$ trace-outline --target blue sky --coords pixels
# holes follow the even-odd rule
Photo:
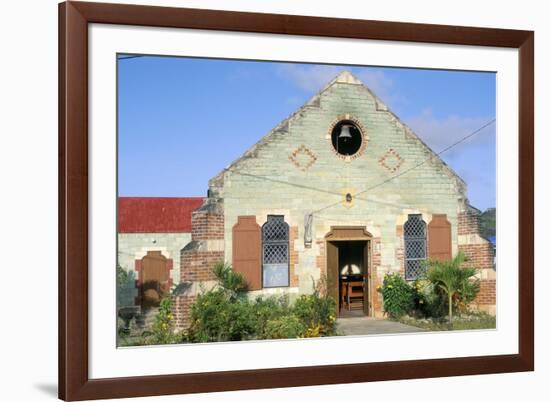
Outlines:
[[[205,196],[208,180],[239,156],[275,126],[304,103],[342,70],[350,70],[369,87],[437,153],[496,117],[496,77],[494,73],[305,64],[201,59],[148,56],[118,60],[119,128],[119,196]],[[441,156],[467,183],[470,202],[481,210],[495,206],[496,138],[495,124],[462,143]]]

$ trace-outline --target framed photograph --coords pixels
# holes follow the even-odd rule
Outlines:
[[[99,3],[64,2],[59,8],[59,398],[80,400],[527,371],[534,370],[533,226],[534,32],[527,31]]]

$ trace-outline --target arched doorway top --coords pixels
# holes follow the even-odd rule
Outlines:
[[[370,232],[367,231],[365,226],[331,226],[331,230],[324,236],[327,241],[339,241],[362,240],[371,240],[373,236]]]

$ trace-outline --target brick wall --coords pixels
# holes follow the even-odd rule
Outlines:
[[[224,218],[223,213],[219,213],[215,211],[203,210],[200,209],[192,213],[192,231],[191,229],[192,240],[209,240],[224,239]]]
[[[492,244],[488,241],[480,236],[479,216],[479,212],[473,209],[458,213],[458,231],[459,239],[458,250],[463,252],[466,256],[468,260],[464,265],[479,269],[481,282],[480,283],[480,290],[476,298],[473,303],[479,309],[494,314],[496,313],[496,272],[494,269],[494,252]]]
[[[181,255],[181,280],[184,282],[190,282],[214,280],[215,278],[212,272],[212,267],[217,263],[224,260],[224,251],[202,251],[194,249],[195,250],[182,250]]]
[[[478,216],[478,212],[471,210],[467,211],[463,211],[458,214],[458,235],[479,234],[480,232]]]
[[[190,319],[191,307],[196,300],[196,296],[177,296],[173,298],[172,308],[172,312],[174,319],[174,330],[179,331],[187,329],[190,323]]]
[[[202,208],[192,213],[192,220],[191,243],[186,247],[181,250],[181,280],[185,282],[206,281],[215,279],[212,273],[212,268],[216,263],[224,260],[224,253],[222,244],[224,236],[224,220],[223,213],[220,211],[205,209]]]
[[[464,253],[468,259],[467,265],[479,269],[493,269],[494,265],[494,253],[492,244],[480,236],[479,213],[474,210],[468,210],[458,213],[458,228],[459,240],[458,249]]]
[[[493,269],[494,263],[494,254],[492,245],[489,243],[485,244],[467,244],[459,245],[458,249],[464,253],[468,259],[466,264],[467,266],[479,269]]]
[[[224,223],[223,208],[213,200],[208,200],[204,206],[193,212],[192,219],[191,242],[181,250],[180,263],[181,281],[193,284],[210,282],[216,279],[211,271],[215,264],[224,260]],[[188,326],[191,306],[196,299],[199,286],[190,286],[190,290],[181,295],[174,297],[173,304],[174,323],[176,329],[184,329]]]
[[[485,280],[481,280],[480,285],[480,291],[475,299],[475,303],[482,305],[494,305],[496,302],[496,280],[492,279],[487,279]]]

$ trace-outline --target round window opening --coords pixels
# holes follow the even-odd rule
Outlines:
[[[363,137],[359,127],[352,120],[343,120],[336,123],[332,130],[331,137],[332,144],[337,153],[343,156],[351,156],[357,153],[361,148]]]

